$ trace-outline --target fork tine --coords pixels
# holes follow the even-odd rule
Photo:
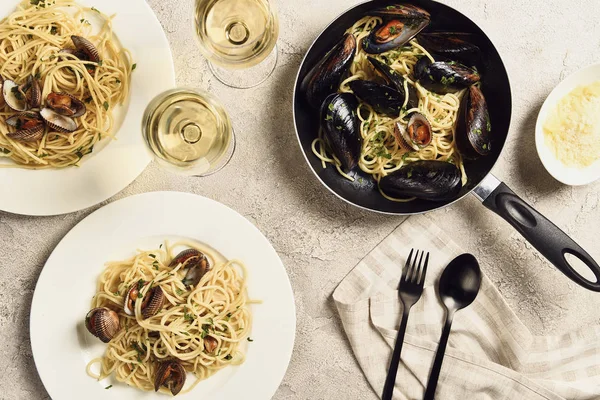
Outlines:
[[[418,265],[418,268],[415,269],[415,275],[413,281],[416,284],[418,284],[419,279],[422,266],[423,257],[425,253],[425,251],[422,251],[421,254]]]
[[[422,270],[421,277],[419,282],[419,286],[422,288],[424,285],[424,281],[425,281],[428,263],[429,257],[429,252],[427,252],[427,253],[424,264]]]
[[[401,278],[399,283],[398,288],[399,289],[401,283],[406,281],[407,279],[407,272],[409,269],[413,254],[414,249],[411,249],[411,250],[408,257],[402,272]]]
[[[414,282],[415,278],[415,274],[417,270],[418,261],[419,255],[419,250],[416,251],[415,257],[413,261],[410,269],[409,274],[407,277],[407,281],[412,282]]]

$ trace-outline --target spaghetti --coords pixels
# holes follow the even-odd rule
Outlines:
[[[244,362],[245,356],[241,345],[248,337],[251,326],[251,316],[246,287],[246,268],[240,261],[226,260],[213,251],[188,242],[180,242],[150,251],[139,251],[137,255],[127,260],[108,263],[98,282],[97,292],[92,302],[92,307],[106,307],[119,313],[119,330],[110,341],[103,357],[92,360],[87,367],[88,375],[100,380],[113,374],[117,380],[145,391],[154,390],[160,361],[177,360],[186,371],[194,374],[197,380],[183,392],[191,391],[197,383],[229,365],[238,365]],[[173,249],[181,246],[202,251],[211,267],[194,287],[185,284],[185,264],[173,265]],[[139,298],[145,298],[153,288],[159,287],[165,295],[165,303],[157,314],[144,318],[143,301],[135,301],[134,315],[128,315],[124,310],[130,288],[139,286]],[[100,363],[101,374],[91,372],[95,363]]]
[[[457,149],[454,138],[460,103],[465,91],[440,95],[426,89],[412,78],[414,66],[421,57],[427,57],[434,61],[432,57],[414,38],[405,47],[380,54],[376,58],[390,66],[405,79],[405,96],[404,107],[397,119],[376,113],[368,104],[361,102],[357,111],[362,139],[361,155],[358,164],[361,170],[373,176],[376,181],[412,162],[420,160],[433,160],[453,162],[461,171],[463,185],[467,180],[462,158]],[[417,152],[406,152],[400,148],[394,136],[394,126],[398,122],[406,125],[410,116],[414,111],[424,115],[431,125],[433,136],[431,143]],[[357,80],[374,80],[377,76],[371,65],[363,48],[359,46],[350,69],[350,76],[341,83],[340,92],[352,92],[348,83]],[[312,144],[313,153],[322,161],[323,168],[332,163],[341,175],[350,180],[355,179],[342,170],[341,163],[329,149],[321,131]],[[367,16],[356,22],[347,32],[353,34],[359,44],[381,22],[381,18]],[[407,85],[414,85],[419,98],[419,107],[408,109],[409,92]],[[381,194],[390,200],[404,202],[414,199],[395,199],[385,195],[380,189]]]
[[[0,167],[18,167],[31,169],[58,168],[77,165],[83,156],[92,152],[96,144],[104,138],[113,137],[111,132],[114,125],[113,111],[115,106],[124,104],[128,97],[132,67],[129,52],[120,46],[113,34],[112,27],[113,16],[107,16],[96,9],[84,7],[71,0],[23,0],[15,12],[0,21],[0,75],[21,85],[32,75],[42,83],[42,100],[52,92],[65,92],[84,102],[87,110],[85,115],[77,119],[78,128],[72,133],[55,132],[49,127],[41,139],[30,142],[16,140],[7,136],[10,132],[6,119],[15,114],[6,104],[0,110],[0,158],[9,158],[14,162],[0,163]],[[93,43],[100,55],[100,63],[80,59],[75,55],[61,50],[73,48],[72,36],[84,37]],[[92,23],[101,22],[101,30],[96,34],[92,34]]]

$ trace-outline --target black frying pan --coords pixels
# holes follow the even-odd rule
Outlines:
[[[461,199],[472,191],[484,205],[501,216],[517,229],[533,246],[567,276],[580,285],[590,290],[600,292],[600,267],[589,254],[560,229],[515,194],[509,188],[490,173],[501,153],[507,138],[511,117],[511,92],[509,79],[500,55],[484,32],[470,19],[447,5],[428,0],[415,0],[410,2],[431,12],[431,23],[427,31],[453,31],[473,34],[473,40],[482,50],[483,58],[480,70],[482,77],[482,90],[486,97],[492,123],[492,154],[474,161],[468,161],[465,165],[469,180],[456,199],[444,202],[417,200],[406,203],[398,203],[386,200],[379,192],[375,181],[357,168],[355,181],[351,182],[340,176],[334,167],[322,168],[321,161],[311,152],[311,144],[319,130],[319,117],[305,99],[300,87],[302,81],[310,70],[341,38],[348,28],[374,8],[404,1],[375,0],[358,5],[345,12],[331,23],[318,37],[308,51],[297,76],[294,97],[294,115],[296,130],[300,146],[312,170],[326,188],[345,201],[358,207],[381,213],[404,215],[423,213],[441,208]],[[569,253],[585,263],[596,277],[596,283],[588,280],[571,267],[564,256]]]

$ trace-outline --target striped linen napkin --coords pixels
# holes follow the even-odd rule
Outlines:
[[[560,336],[550,337],[533,336],[512,311],[488,278],[484,274],[480,292],[473,304],[457,313],[454,320],[436,394],[437,400],[596,400],[600,399],[600,327],[594,326]],[[435,291],[435,284],[445,266],[463,251],[425,216],[416,216],[408,219],[361,261],[342,282],[333,294],[336,305],[355,356],[375,392],[381,396],[401,315],[401,306],[396,289],[404,264],[411,248],[427,250],[431,253],[424,292],[420,300],[411,310],[397,378],[394,399],[422,399],[443,325],[444,311]]]

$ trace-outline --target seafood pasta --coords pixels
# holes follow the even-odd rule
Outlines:
[[[188,242],[180,242],[150,251],[139,251],[137,255],[127,260],[108,263],[98,282],[97,291],[92,302],[92,309],[86,317],[86,327],[90,332],[108,345],[104,356],[91,361],[87,368],[88,374],[98,380],[114,374],[117,380],[145,391],[162,391],[176,395],[181,392],[186,380],[187,372],[191,372],[197,380],[185,391],[192,390],[197,383],[229,365],[239,365],[245,361],[242,343],[252,340],[248,337],[251,327],[251,315],[246,287],[246,269],[241,261],[224,259],[213,251]],[[100,375],[91,372],[95,363],[100,363]],[[181,247],[186,249],[174,255],[173,250]]]
[[[488,154],[491,146],[489,138],[491,127],[486,103],[479,87],[480,75],[477,69],[480,48],[468,41],[468,34],[440,32],[426,33],[420,32],[431,23],[429,12],[407,3],[376,9],[349,28],[343,38],[307,76],[303,84],[307,99],[312,104],[320,106],[321,129],[312,144],[313,153],[320,159],[324,168],[329,164],[334,165],[342,176],[353,181],[357,175],[351,171],[357,167],[375,179],[383,196],[394,201],[409,201],[419,198],[429,200],[447,200],[455,196],[468,179],[463,160]]]
[[[0,22],[0,157],[11,159],[12,163],[0,163],[0,167],[17,167],[33,169],[68,167],[77,164],[83,156],[92,152],[95,144],[104,138],[112,137],[114,107],[127,101],[132,69],[129,53],[116,41],[112,31],[112,18],[95,8],[84,7],[71,0],[23,0],[14,12]],[[102,27],[97,34],[92,34],[92,24]]]

